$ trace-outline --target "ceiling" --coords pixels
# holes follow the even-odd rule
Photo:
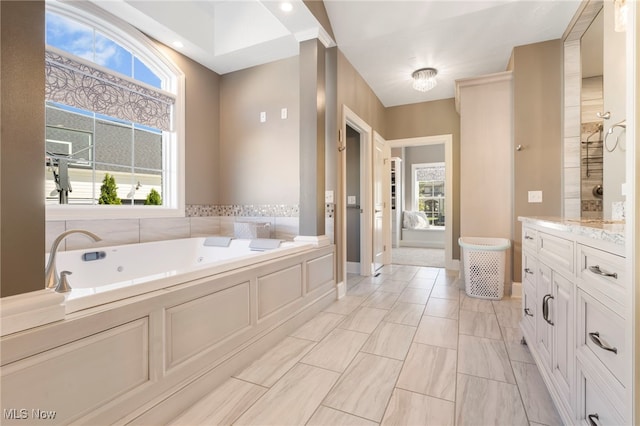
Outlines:
[[[177,40],[184,45],[177,50],[220,74],[224,74],[268,62],[297,55],[300,41],[318,37],[330,45],[336,44],[386,107],[454,97],[454,80],[499,72],[506,69],[513,47],[561,37],[580,4],[580,0],[517,0],[483,1],[437,0],[403,1],[323,0],[335,37],[333,41],[301,0],[289,0],[293,8],[289,13],[281,10],[279,0],[212,0],[204,1],[92,0],[97,5],[122,18],[156,39],[170,46]],[[438,85],[427,93],[417,92],[411,88],[411,72],[424,66],[438,69]]]

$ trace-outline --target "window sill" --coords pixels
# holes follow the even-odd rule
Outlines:
[[[181,208],[174,208],[155,206],[107,206],[103,205],[97,206],[51,205],[46,207],[46,221],[63,220],[86,220],[109,219],[137,219],[167,217],[185,217],[185,212],[184,206]]]

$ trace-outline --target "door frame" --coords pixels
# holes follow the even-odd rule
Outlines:
[[[445,224],[445,269],[459,270],[459,261],[452,258],[453,215],[453,139],[451,134],[441,135],[420,137],[391,140],[387,141],[390,148],[394,148],[411,147],[429,145],[444,144],[445,150],[445,185],[447,191],[451,191],[451,196],[446,196],[445,201],[445,217],[448,218]]]
[[[347,125],[357,131],[360,135],[360,203],[361,209],[360,232],[360,275],[368,276],[372,274],[373,262],[372,221],[372,148],[373,132],[372,127],[346,106],[342,105],[342,119],[340,137],[342,148],[339,159],[342,178],[340,184],[340,212],[342,219],[342,226],[340,244],[343,248],[340,261],[343,266],[344,281],[346,284],[347,264],[346,246],[347,236],[347,205],[346,200],[347,194],[346,183],[346,129]]]

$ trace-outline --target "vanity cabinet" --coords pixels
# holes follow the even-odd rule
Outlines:
[[[556,223],[520,218],[523,222],[522,278],[523,286],[521,330],[548,389],[565,424],[608,425],[628,424],[630,395],[631,359],[627,333],[630,326],[626,297],[627,285],[624,246],[595,238],[581,236],[581,230],[573,226],[563,227]]]
[[[573,277],[575,245],[573,241],[562,238],[528,226],[523,226],[523,276],[524,286],[522,330],[541,372],[554,386],[559,411],[572,412],[572,402],[570,396],[573,388],[574,354],[573,337],[574,319],[574,282]]]

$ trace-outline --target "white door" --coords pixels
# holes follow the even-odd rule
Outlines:
[[[385,192],[384,187],[385,182],[384,175],[384,157],[385,141],[376,136],[375,140],[373,160],[373,203],[374,207],[373,222],[373,265],[374,273],[384,265],[385,246],[384,233]]]

